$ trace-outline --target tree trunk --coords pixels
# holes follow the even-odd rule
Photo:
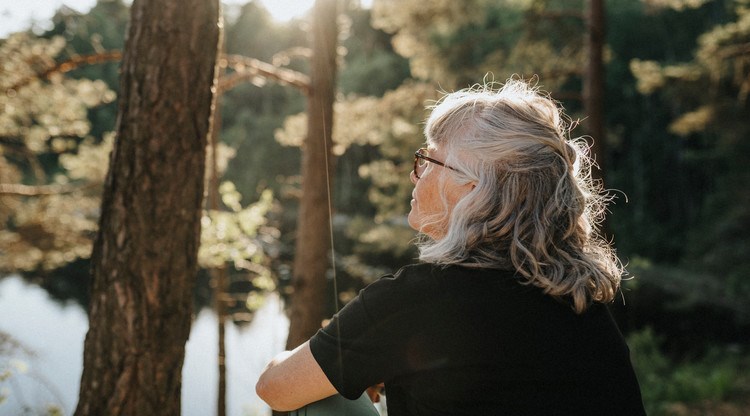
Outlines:
[[[322,320],[326,318],[326,275],[330,265],[329,258],[331,247],[330,210],[330,183],[333,169],[332,144],[333,107],[336,72],[337,20],[336,0],[317,0],[313,10],[312,32],[311,87],[307,102],[307,135],[303,148],[302,173],[302,187],[292,284],[294,290],[291,298],[289,335],[287,341],[287,350],[302,344],[320,328]]]
[[[217,365],[218,375],[217,398],[217,416],[226,416],[226,399],[227,393],[225,331],[225,327],[227,316],[227,305],[226,301],[227,291],[227,271],[224,264],[220,267],[211,271],[212,280],[215,285],[214,292],[214,299],[217,318],[218,340],[218,348]],[[214,96],[214,111],[212,119],[213,124],[211,128],[210,143],[211,152],[207,196],[208,209],[218,213],[219,207],[219,177],[218,158],[219,144],[222,121],[221,108],[218,103],[223,91],[219,87]],[[225,52],[224,27],[223,19],[220,12],[219,56],[223,56]],[[219,81],[225,76],[225,69],[220,65],[217,69],[217,77]]]
[[[210,274],[214,288],[214,304],[217,317],[218,345],[217,365],[218,375],[217,398],[217,416],[226,416],[226,360],[225,333],[227,314],[227,267],[223,265],[217,268],[211,269]],[[210,139],[210,158],[209,175],[207,195],[207,208],[215,212],[219,212],[219,189],[218,150],[219,132],[221,128],[221,114],[220,107],[216,105],[213,116],[213,124]],[[219,67],[219,79],[223,74],[223,70]]]
[[[104,190],[99,228],[92,257],[92,284],[89,330],[85,340],[84,366],[76,415],[180,415],[181,377],[186,342],[190,329],[194,280],[196,275],[204,181],[205,152],[209,130],[218,40],[218,0],[135,0],[131,7],[131,22],[122,65],[116,141]]]
[[[225,266],[220,268],[212,270],[212,276],[216,285],[215,292],[215,301],[218,326],[218,374],[217,405],[217,416],[226,416],[226,401],[227,391],[226,368],[226,361],[225,332],[227,316],[227,270]]]
[[[606,142],[604,100],[604,76],[605,72],[603,60],[603,50],[605,42],[605,31],[604,0],[587,0],[586,22],[587,26],[586,39],[588,57],[583,89],[584,103],[584,109],[586,117],[586,125],[588,132],[593,138],[593,145],[591,151],[600,169],[592,169],[592,175],[598,179],[603,179],[606,166]]]

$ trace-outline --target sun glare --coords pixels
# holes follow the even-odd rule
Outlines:
[[[82,13],[87,13],[90,8],[96,4],[96,0],[42,0],[6,1],[2,0],[0,6],[0,38],[4,38],[11,32],[23,30],[29,27],[35,22],[38,27],[45,27],[49,25],[49,21],[56,10],[64,4]],[[268,10],[274,20],[281,22],[287,22],[295,18],[302,18],[308,13],[314,4],[315,0],[258,0]],[[221,0],[229,4],[244,4],[252,0]],[[360,0],[359,4],[363,7],[370,8],[373,0]],[[133,0],[125,0],[125,4],[130,4]]]
[[[286,22],[296,18],[303,17],[312,7],[314,3],[314,0],[262,0],[261,2],[268,11],[274,20],[281,22]]]
[[[287,22],[295,18],[302,18],[310,11],[316,0],[259,0],[269,12],[273,19],[279,22]],[[373,0],[361,0],[358,2],[361,7],[370,8]],[[236,1],[246,1],[244,0],[233,0]]]

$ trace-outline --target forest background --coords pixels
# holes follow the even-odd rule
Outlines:
[[[630,0],[606,3],[604,137],[596,137],[605,185],[614,197],[605,227],[633,278],[624,282],[622,297],[613,307],[619,324],[629,340],[649,414],[750,414],[750,168],[750,0]],[[404,222],[411,188],[409,180],[413,151],[423,143],[424,106],[440,94],[489,79],[500,82],[514,75],[539,78],[539,85],[562,103],[574,120],[586,121],[582,100],[585,69],[585,2],[544,0],[376,1],[366,10],[355,1],[343,2],[339,19],[339,66],[333,135],[335,162],[332,185],[334,267],[329,276],[331,298],[326,305],[330,313],[379,276],[414,261],[413,233]],[[30,28],[0,41],[0,273],[18,273],[60,298],[88,304],[89,264],[117,111],[119,61],[129,17],[128,6],[119,0],[101,0],[85,15],[61,7],[48,30]],[[220,173],[220,209],[206,210],[199,259],[202,266],[195,300],[197,307],[211,307],[211,269],[228,266],[231,316],[236,321],[248,321],[270,291],[289,296],[300,185],[301,151],[306,119],[304,93],[278,80],[279,71],[309,72],[309,21],[274,22],[261,6],[251,1],[244,6],[225,6],[225,80],[220,99],[220,143],[214,151]],[[14,377],[14,369],[4,358],[14,347],[13,339],[0,332],[0,386]],[[270,64],[274,74],[263,73],[255,60]],[[580,126],[571,135],[587,135]]]

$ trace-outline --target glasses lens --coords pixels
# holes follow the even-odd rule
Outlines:
[[[415,155],[414,166],[414,170],[418,179],[423,172],[428,161],[423,158],[419,156],[424,155],[426,157],[427,149],[422,148],[417,151]]]

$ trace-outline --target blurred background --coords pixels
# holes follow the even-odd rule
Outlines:
[[[486,81],[537,77],[538,85],[561,103],[573,120],[572,137],[587,136],[596,154],[601,178],[613,199],[601,231],[612,240],[630,275],[612,309],[629,342],[649,415],[750,415],[750,69],[750,0],[628,0],[604,2],[601,66],[592,66],[590,1],[534,0],[352,0],[340,2],[337,92],[333,139],[336,158],[332,185],[334,266],[328,279],[340,305],[347,302],[366,284],[415,260],[414,232],[406,225],[413,151],[421,145],[425,105],[449,91]],[[89,264],[117,111],[119,59],[124,46],[130,3],[120,0],[2,2],[0,10],[0,415],[72,414],[77,401],[88,302]],[[224,4],[224,75],[228,80],[219,99],[220,143],[216,150],[220,175],[221,217],[205,221],[194,302],[194,320],[183,373],[183,414],[214,414],[218,378],[216,364],[218,338],[214,268],[228,265],[228,321],[226,336],[228,415],[265,415],[271,412],[255,395],[254,383],[265,362],[284,348],[289,322],[286,314],[300,189],[301,144],[305,133],[305,96],[298,88],[248,68],[249,57],[278,70],[309,73],[309,1],[232,1]],[[593,109],[585,107],[589,76],[602,76],[602,103]]]

